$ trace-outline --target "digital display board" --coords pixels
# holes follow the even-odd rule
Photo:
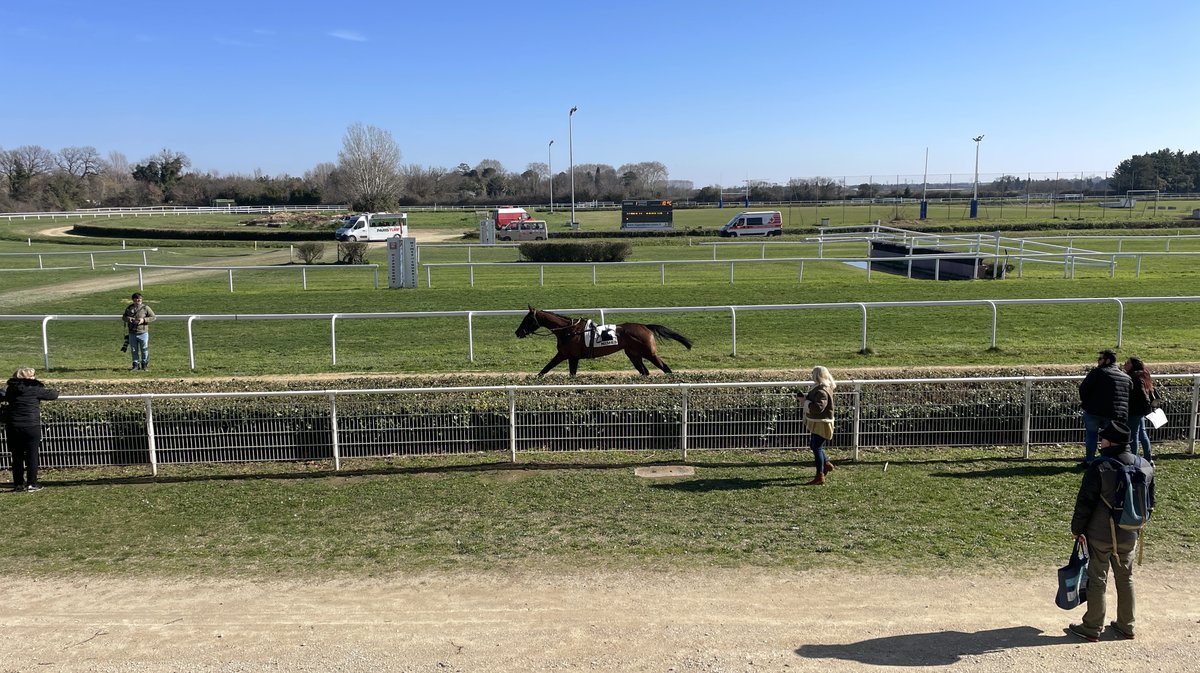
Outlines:
[[[621,229],[635,228],[673,228],[673,206],[670,200],[631,200],[622,202]]]

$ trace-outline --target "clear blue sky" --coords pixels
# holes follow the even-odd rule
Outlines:
[[[1195,80],[1200,4],[1188,2],[842,2],[630,2],[528,2],[214,1],[198,3],[41,0],[0,4],[0,31],[5,79],[0,115],[0,147],[90,145],[140,161],[164,147],[188,154],[196,171],[300,175],[320,162],[335,161],[347,126],[358,121],[391,131],[407,164],[447,167],[494,158],[512,172],[546,159],[551,138],[555,171],[568,166],[568,108],[577,104],[573,136],[575,164],[662,161],[674,179],[735,185],[748,178],[783,182],[792,177],[921,175],[927,147],[930,174],[969,174],[974,167],[974,136],[982,133],[980,173],[1110,171],[1122,158],[1163,148],[1200,150],[1200,87]]]

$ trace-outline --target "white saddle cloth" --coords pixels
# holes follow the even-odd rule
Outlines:
[[[616,346],[618,342],[615,324],[597,325],[589,320],[583,334],[584,342],[586,346],[595,347]]]

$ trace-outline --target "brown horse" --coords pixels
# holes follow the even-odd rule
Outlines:
[[[644,376],[650,373],[642,360],[647,359],[665,373],[673,372],[657,354],[655,335],[680,342],[690,350],[692,345],[688,338],[666,327],[660,325],[633,323],[616,324],[616,345],[592,346],[585,341],[585,333],[598,328],[586,319],[566,317],[552,312],[535,309],[530,305],[529,311],[515,332],[517,338],[523,338],[544,328],[557,338],[557,353],[539,373],[539,378],[565,360],[569,363],[570,376],[576,376],[578,360],[601,357],[623,350],[636,369]]]

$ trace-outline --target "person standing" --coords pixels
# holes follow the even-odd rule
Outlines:
[[[836,383],[828,369],[823,366],[815,366],[811,375],[815,385],[804,395],[802,404],[805,426],[809,434],[809,445],[813,454],[816,474],[813,480],[805,485],[824,485],[827,474],[834,469],[834,465],[828,459],[824,449],[825,444],[832,438],[834,430],[834,394]]]
[[[1110,566],[1113,572],[1117,595],[1117,620],[1109,624],[1122,639],[1135,638],[1135,596],[1132,565],[1133,553],[1140,531],[1112,526],[1110,504],[1115,502],[1121,474],[1120,468],[1109,460],[1095,460],[1084,474],[1077,498],[1071,522],[1071,534],[1089,550],[1087,608],[1081,623],[1068,625],[1069,632],[1091,642],[1097,642],[1103,629],[1106,609],[1105,596]],[[1100,456],[1127,465],[1137,465],[1144,475],[1148,490],[1147,512],[1152,512],[1154,505],[1154,466],[1130,453],[1128,427],[1120,421],[1112,421],[1100,429]]]
[[[141,293],[134,293],[131,297],[132,303],[127,306],[122,317],[128,329],[128,339],[132,360],[131,370],[147,370],[149,362],[149,339],[148,324],[156,319],[155,313],[149,306],[145,304]]]
[[[1151,375],[1141,359],[1135,357],[1130,357],[1123,363],[1122,368],[1130,377],[1133,383],[1130,396],[1129,410],[1130,452],[1137,456],[1140,443],[1144,460],[1153,462],[1151,445],[1145,416],[1156,407],[1158,398]]]
[[[1104,425],[1115,420],[1126,422],[1129,415],[1129,400],[1132,383],[1131,378],[1116,365],[1116,353],[1108,348],[1098,353],[1097,366],[1089,372],[1079,386],[1079,392],[1085,429],[1085,457],[1081,465],[1085,467],[1093,462],[1098,446],[1098,432]]]
[[[35,378],[35,370],[31,368],[20,368],[15,371],[0,396],[6,404],[4,419],[8,447],[12,454],[13,491],[35,492],[41,489],[38,478],[41,437],[41,424],[40,403],[44,400],[56,400],[59,392],[48,388]]]

